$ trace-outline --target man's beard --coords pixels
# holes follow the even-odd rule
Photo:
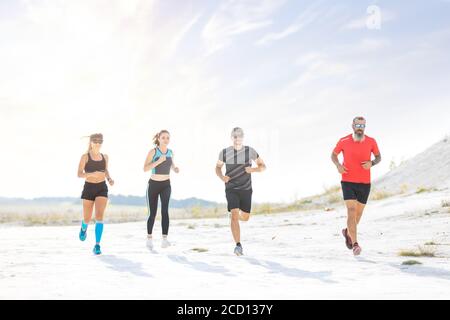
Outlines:
[[[364,132],[362,131],[356,131],[355,130],[354,135],[355,140],[359,141],[363,140],[364,136]]]

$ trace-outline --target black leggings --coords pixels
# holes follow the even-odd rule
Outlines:
[[[167,236],[169,228],[169,215],[168,210],[170,197],[171,193],[171,189],[170,180],[160,181],[156,181],[150,179],[148,184],[147,193],[147,204],[149,212],[149,217],[147,223],[147,232],[149,235],[152,234],[153,227],[157,212],[158,204],[158,194],[161,199],[161,216],[162,234]]]

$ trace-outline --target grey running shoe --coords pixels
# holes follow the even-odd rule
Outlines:
[[[239,256],[243,255],[243,251],[242,246],[236,246],[234,250],[234,253],[238,256]]]

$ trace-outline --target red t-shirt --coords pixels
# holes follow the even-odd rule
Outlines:
[[[362,166],[362,162],[367,161],[371,161],[371,156],[372,152],[376,156],[380,154],[376,141],[372,138],[366,135],[364,140],[361,142],[353,140],[353,133],[340,139],[333,151],[338,156],[342,151],[344,158],[343,166],[347,169],[347,173],[342,174],[342,181],[348,182],[369,184],[371,182],[370,171],[363,168]]]

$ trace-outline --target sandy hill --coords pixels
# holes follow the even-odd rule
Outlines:
[[[379,190],[382,189],[387,191],[394,192],[406,189],[411,191],[420,188],[446,188],[450,187],[450,137],[445,138],[414,157],[404,162],[374,182],[374,187]]]

